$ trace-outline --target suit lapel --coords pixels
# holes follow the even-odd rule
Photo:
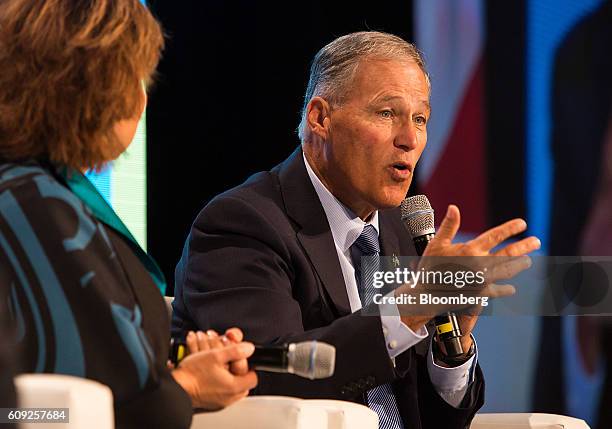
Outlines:
[[[386,271],[393,271],[400,266],[396,262],[401,254],[398,234],[398,230],[394,229],[393,218],[394,210],[381,210],[379,213],[379,240],[381,248],[382,263],[381,268]],[[381,294],[386,294],[393,290],[395,286],[387,285],[381,290]]]
[[[381,210],[379,213],[379,228],[381,252],[382,255],[387,257],[400,256],[400,246],[399,239],[397,235],[397,230],[394,230],[393,226],[392,217],[395,211],[396,210]]]
[[[379,211],[379,229],[381,249],[382,255],[393,258],[393,256],[416,256],[416,251],[407,231],[401,221],[399,208],[393,208]]]
[[[400,210],[396,208],[379,211],[379,229],[381,250],[381,254],[387,258],[383,259],[382,269],[389,271],[395,271],[396,268],[401,268],[403,262],[400,259],[401,256],[415,256],[416,252],[413,244],[407,232],[400,219]],[[380,291],[386,295],[396,287],[388,285]]]
[[[281,190],[288,216],[300,226],[297,236],[306,253],[338,312],[342,316],[350,313],[350,306],[343,276],[330,227],[323,208],[308,175],[300,146],[290,157],[279,166],[279,178]]]

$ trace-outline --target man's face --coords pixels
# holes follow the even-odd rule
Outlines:
[[[384,208],[397,207],[405,197],[413,177],[415,166],[426,144],[427,136],[426,125],[430,114],[428,85],[424,73],[413,61],[366,59],[360,63],[349,91],[342,105],[332,109],[329,117],[328,134],[323,147],[323,159],[319,169],[327,186],[335,196],[363,219],[375,210]]]

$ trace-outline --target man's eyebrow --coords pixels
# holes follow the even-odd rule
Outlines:
[[[401,96],[392,95],[389,95],[378,98],[377,98],[373,101],[376,103],[382,103],[394,101],[398,100],[402,100]],[[425,110],[426,110],[431,113],[431,108],[430,104],[428,100],[423,100],[419,102],[419,103],[424,106]]]
[[[378,103],[383,102],[387,102],[394,101],[399,99],[400,101],[402,98],[402,97],[394,95],[389,95],[378,98],[377,97],[374,101]]]

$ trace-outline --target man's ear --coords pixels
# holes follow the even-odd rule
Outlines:
[[[306,124],[310,132],[325,140],[328,138],[330,123],[330,119],[331,107],[327,101],[322,98],[317,96],[312,98],[308,104],[306,118]]]

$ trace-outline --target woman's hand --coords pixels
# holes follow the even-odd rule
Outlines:
[[[201,331],[193,332],[194,331],[189,331],[186,337],[186,342],[189,353],[194,353],[207,350],[221,348],[233,343],[234,345],[243,341],[243,332],[238,328],[231,328],[226,331],[224,335],[219,336],[217,332],[213,330],[209,330],[205,332]]]
[[[243,334],[238,328],[231,328],[222,336],[211,330],[205,332],[189,332],[186,340],[189,354],[172,373],[177,383],[185,389],[191,398],[194,407],[215,410],[222,408],[248,395],[248,391],[257,385],[257,377],[254,371],[249,371],[246,358],[254,352],[254,346],[250,343],[242,342]]]
[[[187,347],[190,355],[196,352],[222,348],[228,345],[241,343],[243,339],[243,334],[240,329],[235,327],[227,330],[223,336],[219,336],[214,330],[209,330],[205,333],[201,331],[195,332],[190,331],[186,338]],[[225,366],[235,375],[245,375],[248,371],[248,362],[244,359],[231,362]]]

